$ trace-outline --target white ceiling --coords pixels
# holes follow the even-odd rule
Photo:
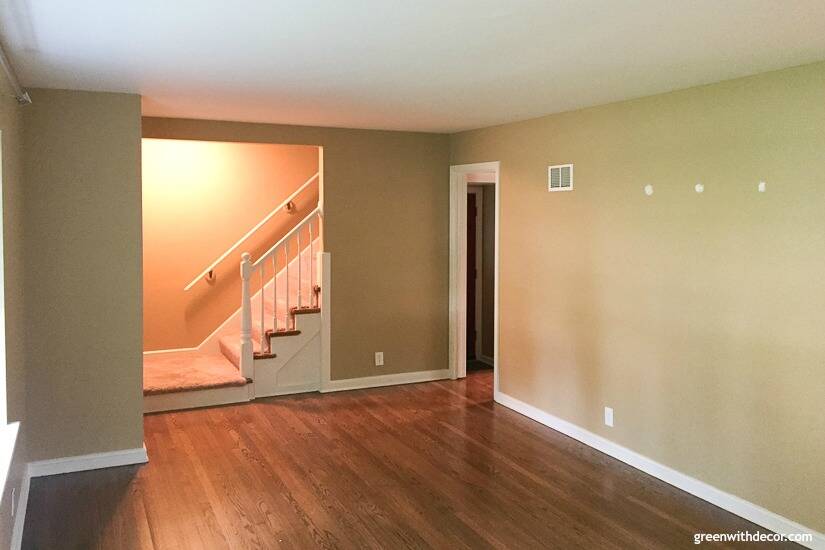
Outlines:
[[[143,94],[144,114],[151,115],[349,127],[448,132],[491,125],[687,87],[825,59],[825,0],[161,0],[6,0],[0,8],[0,32],[24,86],[131,92]]]

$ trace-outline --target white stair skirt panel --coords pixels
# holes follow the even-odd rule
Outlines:
[[[300,331],[298,335],[271,338],[272,351],[276,354],[275,358],[254,360],[255,398],[316,391],[320,390],[321,370],[321,313],[296,315],[296,329]]]
[[[254,384],[250,383],[244,386],[225,387],[151,395],[144,395],[144,413],[149,413],[196,408],[226,404],[247,402],[254,397]]]

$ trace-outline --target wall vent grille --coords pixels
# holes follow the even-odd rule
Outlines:
[[[549,166],[548,171],[548,190],[552,192],[559,191],[569,191],[573,189],[573,164],[567,164],[563,165],[557,165]]]

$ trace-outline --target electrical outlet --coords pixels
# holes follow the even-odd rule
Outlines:
[[[609,407],[604,407],[604,422],[606,426],[613,427],[614,425],[614,420],[613,409]]]
[[[375,352],[375,366],[383,366],[384,364],[384,356],[383,352]]]

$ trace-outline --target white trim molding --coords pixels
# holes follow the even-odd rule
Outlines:
[[[187,348],[163,349],[158,350],[144,351],[143,356],[156,355],[175,353],[196,353],[199,351],[199,347],[191,347]]]
[[[10,547],[11,550],[20,550],[22,547],[22,542],[25,524],[25,520],[27,509],[29,490],[30,490],[31,476],[27,466],[22,477],[20,491],[17,504],[16,512],[11,534]]]
[[[321,350],[320,373],[320,392],[326,391],[330,384],[331,372],[331,254],[328,252],[322,252],[318,254],[318,272],[320,275],[320,284],[321,290],[320,294],[321,318]]]
[[[321,392],[331,392],[371,388],[448,379],[452,376],[450,369],[442,369],[440,370],[420,371],[405,373],[392,374],[330,381],[322,387]]]
[[[143,396],[143,413],[147,414],[170,411],[248,402],[254,398],[254,383],[248,383],[244,385],[203,389],[197,390],[146,395]]]
[[[825,535],[766,509],[657,462],[596,434],[501,392],[495,392],[496,402],[546,426],[557,431],[686,492],[776,533],[783,534],[812,534],[813,542],[799,543],[814,550],[825,550]]]
[[[76,456],[30,462],[28,466],[28,476],[33,477],[38,477],[121,466],[148,463],[147,449],[143,446],[138,448]]]
[[[11,550],[21,550],[31,482],[32,478],[112,467],[148,463],[148,455],[145,446],[138,448],[45,460],[29,462],[26,467],[21,483],[14,523],[12,529],[11,542],[10,546]]]
[[[467,195],[468,179],[472,173],[484,173],[483,179],[492,180],[483,183],[495,185],[495,210],[494,299],[494,311],[493,334],[494,346],[493,363],[494,392],[498,392],[500,372],[498,367],[499,329],[499,264],[501,195],[500,174],[500,161],[493,161],[450,166],[449,190],[450,194],[449,255],[449,362],[448,366],[452,379],[466,377],[466,292],[467,252],[466,248],[467,214]]]

